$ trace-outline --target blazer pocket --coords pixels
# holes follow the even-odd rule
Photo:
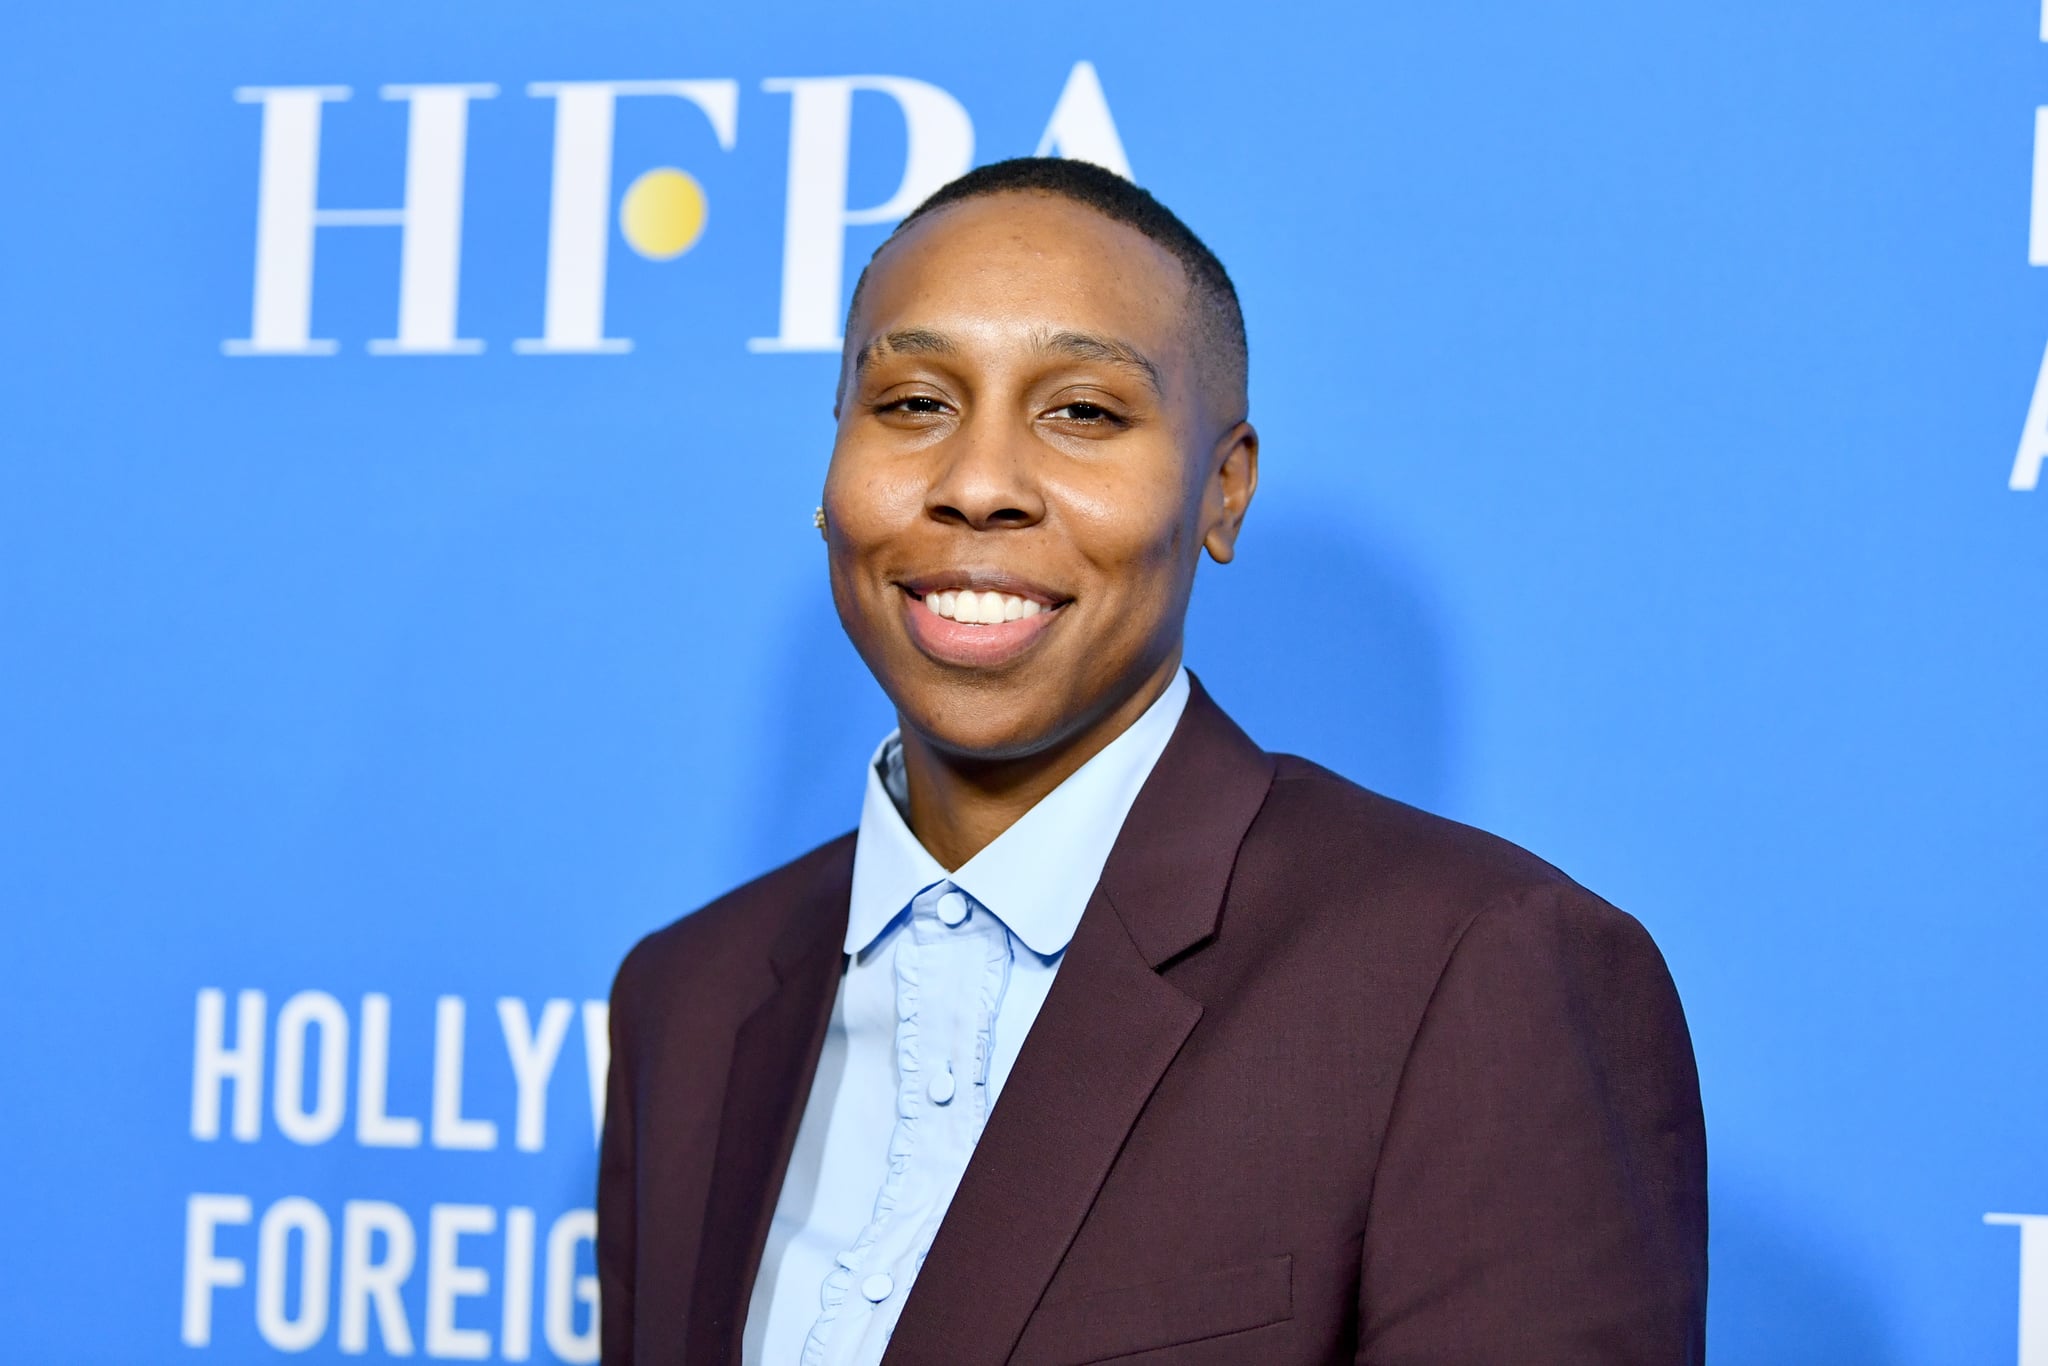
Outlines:
[[[1041,1305],[1030,1320],[1012,1360],[1032,1366],[1076,1366],[1246,1331],[1284,1321],[1292,1317],[1292,1257],[1285,1254],[1225,1269],[1095,1293]]]

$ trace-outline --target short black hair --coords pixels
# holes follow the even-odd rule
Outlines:
[[[874,253],[855,286],[848,314],[849,325],[858,306],[869,268],[891,241],[920,219],[940,209],[973,199],[1013,192],[1048,194],[1077,203],[1134,229],[1173,256],[1181,265],[1189,283],[1189,302],[1199,342],[1212,354],[1218,382],[1232,391],[1239,418],[1244,415],[1248,369],[1248,347],[1241,306],[1235,286],[1219,258],[1183,221],[1150,193],[1114,171],[1082,160],[1036,156],[1013,158],[975,168],[938,189],[907,215]]]

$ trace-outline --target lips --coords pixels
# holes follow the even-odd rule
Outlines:
[[[989,668],[1011,663],[1031,649],[1050,628],[1068,601],[1034,585],[1003,575],[939,575],[901,584],[906,625],[914,644],[935,661],[960,667]]]

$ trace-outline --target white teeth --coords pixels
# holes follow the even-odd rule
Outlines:
[[[935,614],[964,624],[993,624],[1035,617],[1050,609],[1034,599],[989,591],[950,590],[928,593],[923,600],[927,608]]]

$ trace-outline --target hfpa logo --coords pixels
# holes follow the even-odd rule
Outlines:
[[[321,129],[325,107],[351,98],[346,86],[268,86],[237,89],[236,100],[262,106],[254,294],[250,334],[221,344],[229,356],[333,356],[337,342],[311,336],[315,234],[324,227],[397,227],[402,234],[397,335],[367,342],[372,355],[459,355],[480,353],[485,342],[458,335],[458,311],[467,130],[472,104],[499,95],[492,84],[410,84],[382,86],[380,97],[409,105],[403,206],[393,208],[323,208],[318,196]],[[837,351],[847,227],[895,220],[973,163],[973,127],[965,107],[940,87],[909,78],[877,75],[769,79],[762,89],[791,99],[791,124],[778,332],[748,343],[758,352]],[[614,222],[633,249],[655,260],[673,259],[691,248],[703,230],[707,204],[697,179],[677,167],[658,167],[635,178],[613,212],[613,124],[620,100],[642,97],[680,98],[702,113],[722,150],[733,150],[738,136],[739,86],[733,79],[536,82],[525,94],[554,101],[554,141],[542,335],[513,341],[514,352],[537,355],[624,354],[633,343],[605,333],[607,253]],[[1130,167],[1093,65],[1076,63],[1055,103],[1036,153],[1086,159],[1128,176]],[[870,208],[847,203],[853,99],[861,91],[886,95],[899,106],[906,128],[905,170],[894,194]]]
[[[2044,463],[2048,463],[2048,352],[2044,356],[2008,483],[2011,490],[2030,492],[2038,488]],[[2029,251],[2029,265],[2037,267],[2048,266],[2048,105],[2036,109]],[[2048,0],[2043,0],[2040,39],[2048,44]],[[2048,1354],[2048,1338],[2044,1338],[2043,1352]]]

